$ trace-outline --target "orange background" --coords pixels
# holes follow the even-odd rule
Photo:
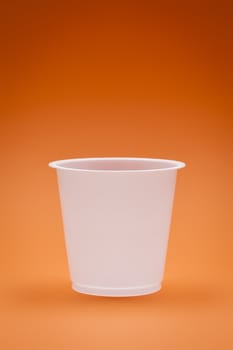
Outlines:
[[[0,345],[2,349],[86,349],[232,349],[232,272],[233,214],[232,210],[233,138],[232,100],[233,56],[232,52],[233,20],[231,2],[221,1],[144,1],[42,1],[8,1],[1,13],[2,36],[1,73],[2,90],[0,143],[1,141],[1,243]],[[72,291],[69,280],[55,172],[46,165],[51,160],[89,156],[132,156],[169,158],[186,161],[188,167],[179,172],[163,290],[157,294],[135,298],[101,298],[82,295]]]

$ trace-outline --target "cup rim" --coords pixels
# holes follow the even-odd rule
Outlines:
[[[157,172],[180,169],[185,167],[187,165],[182,161],[172,160],[166,159],[142,157],[87,157],[83,158],[74,158],[52,161],[48,163],[49,167],[54,168],[60,170],[68,170],[74,172],[79,172],[100,173],[132,173]],[[139,169],[93,169],[87,168],[69,167],[68,164],[76,161],[81,163],[88,162],[96,162],[107,161],[111,162],[116,160],[121,161],[132,161],[139,162],[141,161],[147,163],[167,163],[167,166],[159,168]]]

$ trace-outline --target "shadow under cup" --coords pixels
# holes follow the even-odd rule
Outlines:
[[[163,277],[176,180],[177,170],[185,166],[183,162],[172,160],[145,158],[119,158],[84,158],[61,160],[52,162],[48,165],[56,169],[57,174],[66,245],[72,288],[77,291],[83,293],[104,296],[134,296],[152,293],[160,290]]]

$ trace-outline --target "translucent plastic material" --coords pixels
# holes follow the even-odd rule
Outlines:
[[[49,165],[57,170],[60,197],[64,227],[67,252],[72,288],[76,291],[83,293],[104,296],[134,296],[152,293],[160,290],[163,277],[175,187],[177,170],[185,166],[183,162],[168,160],[145,158],[81,158],[51,162]]]

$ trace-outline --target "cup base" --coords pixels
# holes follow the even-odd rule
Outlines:
[[[131,297],[144,295],[151,294],[157,292],[161,289],[161,284],[155,284],[142,286],[138,287],[118,288],[109,288],[97,287],[93,287],[89,285],[83,285],[76,283],[72,283],[72,289],[77,292],[84,294],[99,296],[110,297]]]

